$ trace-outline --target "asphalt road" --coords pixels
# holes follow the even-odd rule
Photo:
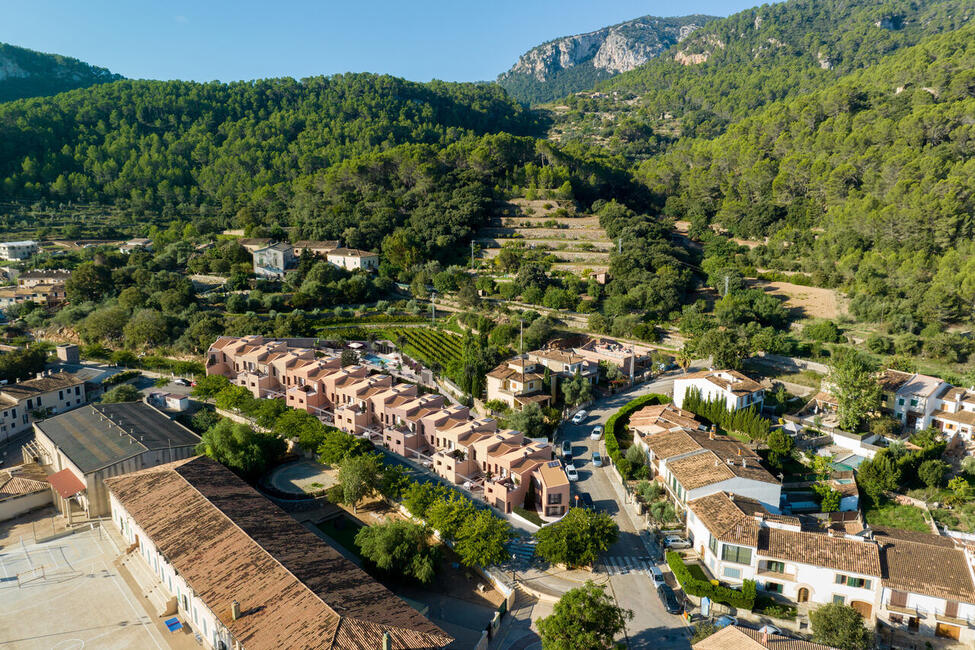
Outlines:
[[[608,466],[604,442],[589,440],[589,434],[597,424],[605,425],[607,419],[633,398],[650,393],[673,394],[673,375],[668,378],[642,385],[624,393],[620,393],[596,402],[587,410],[589,414],[579,426],[567,421],[559,430],[557,443],[560,450],[562,439],[573,442],[574,463],[579,473],[579,480],[572,485],[573,499],[575,494],[588,491],[596,508],[613,516],[620,529],[620,538],[606,553],[594,576],[597,582],[605,582],[620,606],[633,611],[635,617],[627,624],[626,633],[629,648],[685,649],[690,647],[690,634],[682,619],[665,611],[650,578],[641,572],[615,573],[606,569],[605,561],[616,558],[646,558],[647,551],[637,532],[642,528],[638,516],[618,501],[618,495],[611,482],[617,480]],[[593,467],[592,451],[599,451],[605,462],[603,467]]]

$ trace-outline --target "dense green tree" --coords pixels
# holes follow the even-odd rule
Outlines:
[[[476,566],[487,567],[503,563],[509,559],[509,553],[506,546],[512,535],[512,530],[508,523],[493,515],[490,511],[482,509],[465,519],[457,533],[454,548],[464,565],[472,567]]]
[[[880,407],[881,389],[876,379],[873,375],[874,367],[866,357],[854,350],[842,350],[834,357],[830,365],[829,380],[838,405],[837,411],[840,427],[849,431],[857,431],[869,414]]]
[[[204,433],[196,451],[200,454],[204,454],[216,460],[244,478],[253,481],[266,471],[286,450],[286,442],[275,436],[254,431],[250,426],[222,418],[214,427]]]
[[[936,459],[930,459],[921,463],[918,469],[918,478],[927,486],[931,488],[939,488],[944,487],[950,466],[943,461]]]
[[[512,411],[505,419],[505,423],[506,427],[522,432],[527,437],[533,438],[540,437],[545,437],[548,428],[546,422],[545,416],[540,406],[536,403],[530,403],[523,406],[521,410]]]
[[[352,505],[354,513],[360,501],[377,493],[383,476],[383,467],[380,454],[361,454],[346,456],[338,465],[338,483],[342,488],[343,502]]]
[[[569,512],[558,522],[544,527],[536,533],[537,544],[536,549],[539,556],[552,563],[573,567],[593,565],[601,553],[617,540],[619,533],[618,527],[609,515],[584,508],[570,508]]]
[[[93,262],[85,262],[73,270],[65,285],[65,290],[68,297],[72,302],[99,301],[112,293],[113,287],[110,268]]]
[[[538,621],[538,627],[542,642],[543,650],[609,649],[614,647],[616,637],[624,631],[627,620],[633,618],[633,612],[619,607],[603,587],[588,580],[584,585],[567,591],[554,606],[552,614]]]
[[[337,466],[347,458],[365,454],[373,448],[370,442],[332,427],[328,427],[325,432],[321,444],[317,449],[321,462],[331,466]]]
[[[814,642],[844,650],[865,650],[871,646],[873,636],[865,626],[862,615],[851,607],[835,603],[831,603],[819,607],[811,611],[810,618]]]
[[[573,377],[562,381],[561,388],[566,405],[575,406],[592,400],[592,386],[588,378],[584,377],[577,371]]]
[[[422,583],[428,583],[433,579],[436,569],[437,549],[429,543],[429,534],[424,526],[412,522],[396,520],[362,527],[356,535],[355,542],[362,554],[363,558],[371,562],[384,571],[397,573],[417,580]]]
[[[123,383],[105,392],[100,399],[101,403],[110,403],[129,402],[141,400],[143,396],[141,392],[131,384]]]
[[[191,393],[193,396],[203,399],[211,399],[231,385],[229,379],[222,375],[208,375],[198,379],[196,385],[192,388]]]

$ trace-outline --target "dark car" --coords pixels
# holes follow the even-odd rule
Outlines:
[[[667,612],[671,614],[679,615],[683,612],[683,608],[672,588],[669,585],[663,584],[657,588],[658,595]]]
[[[578,496],[578,501],[581,506],[590,509],[594,509],[594,505],[593,501],[591,497],[588,493],[580,493]]]
[[[566,465],[567,464],[571,463],[573,458],[572,448],[572,444],[569,440],[564,440],[562,444],[561,450],[563,461]]]

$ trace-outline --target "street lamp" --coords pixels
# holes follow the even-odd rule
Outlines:
[[[578,494],[576,494],[575,497],[576,507],[578,507],[579,498],[580,498]]]

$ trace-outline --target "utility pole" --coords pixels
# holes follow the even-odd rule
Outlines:
[[[523,326],[524,322],[523,319],[519,319],[520,325],[519,349],[519,354],[523,353]]]
[[[436,292],[434,291],[432,292],[431,293],[431,300],[432,322],[436,323],[435,322],[436,315],[435,310],[435,300]]]
[[[471,241],[471,268],[474,268],[475,264],[475,243],[473,239]]]

